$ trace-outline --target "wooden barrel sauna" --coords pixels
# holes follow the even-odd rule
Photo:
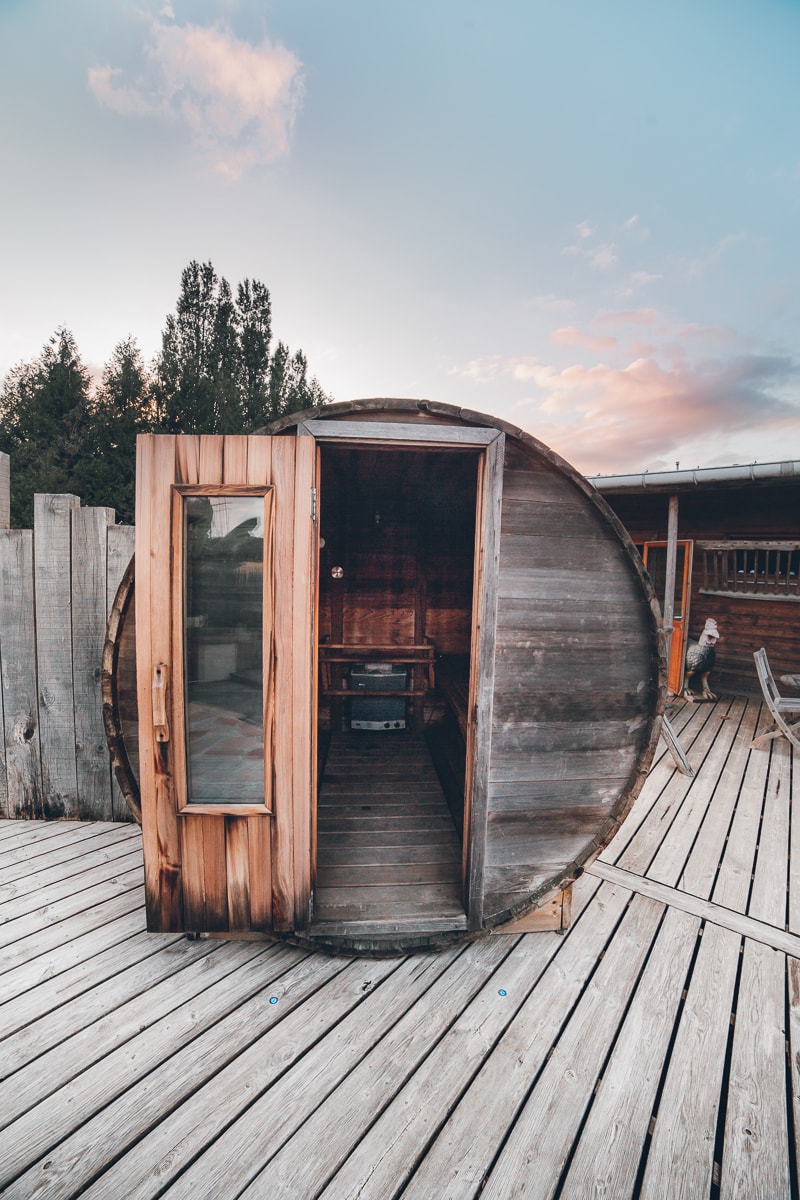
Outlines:
[[[335,405],[290,416],[251,436],[143,436],[138,446],[135,630],[131,566],[112,612],[104,666],[106,727],[121,787],[143,828],[148,928],[207,934],[280,938],[332,952],[391,955],[471,939],[550,905],[612,838],[642,784],[656,744],[665,694],[658,605],[633,544],[607,504],[575,470],[533,437],[493,417],[426,401],[376,399]]]

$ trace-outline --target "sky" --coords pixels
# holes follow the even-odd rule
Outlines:
[[[166,316],[176,305],[182,269],[192,260],[209,261],[230,283],[257,277],[272,291],[274,334],[307,354],[311,371],[335,400],[382,396],[429,398],[501,417],[535,435],[588,475],[800,458],[800,0],[322,0],[0,0],[0,160],[3,166],[0,235],[0,373],[36,357],[58,326],[72,330],[84,361],[99,371],[117,343],[133,334],[148,361],[157,353]]]

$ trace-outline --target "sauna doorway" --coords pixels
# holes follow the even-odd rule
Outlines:
[[[476,526],[484,453],[479,449],[318,442],[319,569],[318,652],[320,669],[318,714],[319,762],[315,831],[316,863],[312,932],[391,923],[401,930],[466,927],[464,875],[469,814],[465,816],[469,695],[476,586]]]

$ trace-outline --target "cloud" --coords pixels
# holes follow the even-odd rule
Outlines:
[[[641,270],[632,272],[629,278],[631,286],[631,290],[645,286],[650,283],[657,281],[663,278],[662,274],[648,272]]]
[[[613,310],[600,314],[593,319],[591,323],[595,328],[616,328],[624,324],[641,325],[651,325],[658,319],[659,315],[654,309],[644,308],[639,309]]]
[[[617,245],[611,243],[605,243],[592,247],[587,247],[577,244],[572,244],[564,247],[564,253],[573,257],[580,257],[586,259],[593,266],[599,269],[605,269],[617,263],[618,259]]]
[[[521,382],[534,378],[539,365],[539,359],[532,356],[506,357],[499,355],[492,355],[471,360],[462,366],[451,368],[449,373],[478,384],[487,383],[505,377]]]
[[[554,293],[550,293],[536,296],[533,302],[537,307],[546,311],[557,312],[566,312],[572,310],[576,303],[570,299],[557,297]]]
[[[746,233],[741,232],[734,234],[729,234],[719,240],[705,256],[690,260],[686,265],[686,274],[691,278],[699,278],[703,276],[708,268],[714,265],[725,255],[730,248],[748,237]]]
[[[574,326],[566,326],[553,331],[550,336],[550,340],[554,345],[569,346],[578,346],[597,353],[604,353],[616,350],[619,344],[617,338],[609,335],[599,336],[586,333],[581,331]]]
[[[693,363],[661,363],[653,357],[635,359],[624,367],[571,365],[560,370],[541,364],[533,379],[543,396],[527,398],[518,405],[529,413],[531,432],[558,450],[580,469],[589,472],[639,470],[675,456],[687,458],[686,446],[721,444],[732,436],[752,429],[800,437],[800,405],[779,395],[787,384],[797,384],[800,370],[788,357],[743,355],[727,360],[706,360]]]
[[[182,26],[154,18],[145,52],[145,71],[129,83],[120,69],[107,66],[89,68],[89,86],[99,103],[122,115],[167,119],[183,123],[214,171],[229,179],[238,179],[250,166],[277,159],[288,152],[291,133],[303,99],[302,63],[291,51],[266,39],[256,46],[239,39],[220,26],[202,27],[189,24]]]
[[[595,231],[586,221],[581,221],[576,227],[577,232],[582,239],[586,239],[592,236]]]
[[[605,269],[615,264],[618,260],[617,246],[609,243],[600,245],[587,253],[589,260],[593,266],[601,269]]]
[[[513,419],[588,474],[658,469],[676,458],[686,461],[746,461],[756,438],[780,446],[783,441],[800,438],[800,404],[797,400],[800,367],[787,357],[740,353],[727,358],[702,356],[707,347],[700,342],[701,357],[691,358],[685,347],[649,346],[646,352],[622,365],[604,363],[557,366],[533,356],[488,356],[452,372],[479,384],[492,383],[497,397],[511,388]],[[591,336],[566,326],[553,334],[555,344],[590,349]]]

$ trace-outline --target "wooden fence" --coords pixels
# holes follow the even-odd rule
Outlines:
[[[11,817],[104,819],[127,820],[131,816],[112,775],[103,726],[101,696],[101,662],[108,611],[133,550],[134,528],[115,525],[115,512],[109,508],[81,508],[79,499],[71,495],[36,495],[33,531],[8,529],[8,456],[0,457],[0,738],[0,814]]]

